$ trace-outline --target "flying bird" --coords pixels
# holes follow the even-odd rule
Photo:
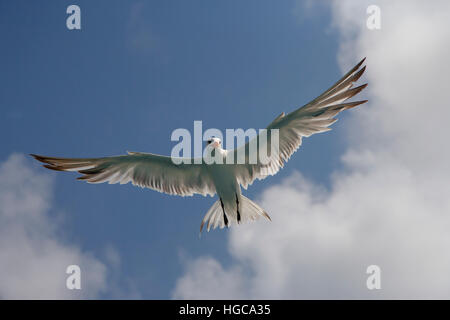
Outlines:
[[[268,125],[267,130],[278,129],[278,152],[270,155],[268,161],[249,161],[262,145],[261,133],[245,144],[232,150],[223,150],[221,140],[216,137],[210,138],[206,147],[209,152],[224,159],[228,156],[237,159],[239,152],[245,152],[243,162],[209,164],[204,161],[181,161],[175,162],[171,157],[148,153],[130,152],[126,155],[97,158],[57,158],[31,154],[36,159],[44,163],[45,168],[60,171],[76,171],[82,174],[78,179],[93,183],[129,183],[173,195],[190,196],[196,194],[213,196],[217,193],[218,199],[207,212],[201,223],[200,233],[205,225],[207,230],[226,227],[264,217],[271,220],[268,214],[257,204],[244,196],[241,191],[241,186],[245,189],[257,179],[260,180],[277,173],[301,145],[303,137],[330,130],[329,126],[338,120],[334,117],[341,112],[367,102],[367,100],[347,101],[365,88],[367,83],[353,88],[353,83],[357,81],[365,71],[364,59],[327,90],[310,102],[288,114],[282,113]],[[251,142],[256,142],[257,149],[249,147]],[[266,147],[270,147],[271,141],[267,140]]]

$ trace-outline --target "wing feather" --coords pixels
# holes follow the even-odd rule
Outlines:
[[[147,153],[131,152],[127,155],[98,158],[61,158],[41,156],[32,154],[33,157],[39,161],[43,162],[46,168],[59,171],[77,171],[83,175],[76,179],[87,181],[89,183],[100,183],[107,182],[111,184],[119,183],[124,184],[131,182],[134,185],[151,189],[173,195],[190,196],[194,194],[209,195],[213,196],[215,193],[215,188],[208,174],[204,163],[200,164],[191,164],[187,163],[175,164],[170,157]]]
[[[256,153],[263,146],[269,150],[269,161],[263,163],[259,160],[259,155],[250,155],[251,149],[249,146],[250,142],[241,147],[234,150],[234,160],[238,159],[238,153],[245,152],[245,162],[242,164],[236,164],[234,170],[239,183],[245,188],[257,179],[263,179],[269,175],[274,175],[282,168],[296,150],[301,146],[303,137],[308,137],[313,134],[331,130],[330,126],[338,120],[334,117],[344,110],[352,108],[368,101],[366,100],[348,102],[347,100],[359,93],[368,85],[366,84],[353,88],[353,83],[357,81],[361,77],[365,70],[365,66],[361,67],[365,60],[365,58],[354,67],[331,87],[309,103],[288,114],[282,113],[267,127],[267,133],[272,129],[279,129],[279,149],[278,153],[270,154],[271,144],[269,133],[265,144],[259,135],[252,141],[256,143],[258,147]],[[249,159],[258,159],[256,163],[252,164]]]

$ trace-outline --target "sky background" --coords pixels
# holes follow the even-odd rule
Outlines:
[[[450,297],[450,256],[447,249],[450,244],[450,208],[448,186],[450,155],[446,147],[448,109],[444,89],[450,84],[446,76],[450,51],[449,4],[441,0],[425,6],[419,2],[349,1],[336,2],[268,1],[1,1],[0,6],[0,71],[0,163],[0,298],[357,298]],[[197,196],[185,198],[170,196],[128,185],[90,185],[75,180],[76,174],[49,172],[30,159],[29,153],[66,157],[97,157],[122,154],[129,150],[169,155],[175,143],[169,140],[173,129],[182,128],[192,129],[194,120],[203,120],[203,128],[263,128],[283,111],[290,112],[318,95],[366,55],[369,105],[341,114],[332,131],[308,138],[282,171],[274,177],[256,183],[243,193],[268,211],[273,220],[197,235],[202,217],[216,199]],[[75,263],[81,266],[83,290],[71,292],[65,288],[65,267]],[[375,292],[365,289],[366,269],[369,264],[381,265],[383,289]],[[382,30],[366,29],[367,5],[375,3],[381,7]],[[73,3],[81,7],[81,30],[66,29],[66,8]]]

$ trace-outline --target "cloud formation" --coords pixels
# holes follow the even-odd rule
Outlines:
[[[53,184],[49,174],[43,174],[31,169],[27,164],[23,155],[13,154],[4,162],[0,164],[0,299],[64,299],[95,298],[105,291],[107,284],[107,266],[88,252],[83,251],[80,247],[66,242],[59,234],[58,227],[61,226],[56,215],[52,213],[52,200]],[[79,265],[81,269],[81,290],[67,290],[66,285],[66,267],[73,264]]]
[[[305,180],[301,174],[295,173],[281,184],[270,187],[257,200],[272,216],[273,223],[259,222],[230,230],[229,250],[234,262],[226,268],[211,257],[196,258],[188,263],[173,292],[174,298],[339,298],[450,298],[450,197],[448,183],[450,179],[450,153],[446,140],[450,133],[447,121],[450,115],[445,89],[450,87],[450,65],[446,61],[450,55],[450,23],[446,17],[450,11],[450,3],[438,0],[432,4],[419,1],[348,1],[332,3],[333,25],[340,35],[339,62],[344,72],[363,56],[367,56],[368,104],[349,114],[351,119],[346,122],[348,134],[348,149],[343,152],[341,169],[333,174],[331,186],[327,187]],[[381,267],[382,273],[382,289],[369,291],[366,287],[366,268],[373,263]],[[381,30],[371,31],[366,28],[366,8],[373,3],[379,5],[382,19]]]

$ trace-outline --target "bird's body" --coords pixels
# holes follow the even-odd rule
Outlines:
[[[128,155],[99,158],[61,158],[31,155],[45,164],[46,168],[59,171],[77,171],[83,174],[79,179],[92,183],[126,183],[131,182],[135,185],[174,195],[189,196],[194,194],[209,195],[218,195],[218,199],[206,214],[201,224],[200,231],[206,223],[206,229],[228,226],[257,219],[262,216],[270,220],[268,214],[254,202],[242,195],[241,186],[245,189],[257,179],[263,179],[278,172],[300,146],[303,138],[312,134],[330,130],[329,126],[336,121],[335,116],[342,111],[366,102],[368,100],[345,102],[366,87],[366,85],[352,88],[354,82],[360,78],[366,67],[360,68],[364,59],[336,83],[318,97],[302,107],[286,115],[282,113],[267,127],[268,131],[273,130],[277,131],[277,140],[259,135],[244,145],[232,150],[223,150],[220,139],[214,138],[208,141],[206,156],[199,161],[189,159],[173,158],[149,153],[129,152]],[[267,148],[269,157],[264,162],[260,157],[262,148]],[[244,155],[241,162],[237,160],[240,155]],[[271,151],[276,144],[276,152]],[[234,161],[228,162],[228,157]]]
[[[208,171],[216,190],[216,194],[218,195],[220,204],[225,214],[224,220],[230,220],[227,222],[237,222],[241,220],[239,209],[239,203],[242,203],[241,194],[241,189],[235,175],[233,166],[225,164],[226,158],[228,151],[219,147],[215,149],[220,155],[221,159],[217,163],[213,163],[207,166]],[[226,222],[225,225],[229,225]]]

